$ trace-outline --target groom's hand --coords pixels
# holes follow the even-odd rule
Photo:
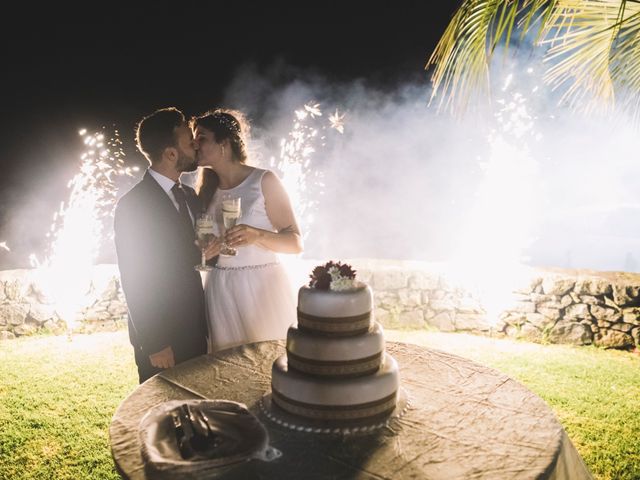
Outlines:
[[[160,351],[153,354],[149,355],[150,362],[152,366],[163,369],[168,368],[175,366],[175,360],[173,351],[171,346],[169,346],[164,349]]]

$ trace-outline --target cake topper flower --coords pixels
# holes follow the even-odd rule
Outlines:
[[[337,262],[330,261],[325,264],[315,267],[310,276],[311,280],[308,287],[324,290],[340,291],[353,289],[357,285],[355,280],[356,272],[350,265]]]

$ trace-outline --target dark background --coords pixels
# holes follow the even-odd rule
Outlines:
[[[49,224],[36,231],[31,226],[16,237],[16,207],[36,198],[33,209],[55,211],[78,164],[79,128],[93,129],[114,124],[118,126],[129,164],[146,165],[135,152],[132,141],[135,123],[144,115],[160,107],[175,105],[191,116],[222,103],[225,89],[242,65],[252,64],[260,68],[281,64],[293,67],[291,75],[296,71],[316,72],[334,81],[360,80],[382,89],[412,78],[428,78],[423,68],[459,1],[315,2],[203,2],[89,2],[73,4],[58,2],[12,4],[13,12],[3,11],[0,33],[3,66],[0,159],[0,241],[9,239],[15,253],[21,249],[16,240],[35,248]],[[14,263],[0,249],[0,264]],[[3,233],[11,220],[11,239]],[[282,81],[292,80],[283,72]]]

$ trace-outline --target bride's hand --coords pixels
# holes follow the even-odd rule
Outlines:
[[[253,244],[261,235],[261,231],[248,225],[240,224],[228,230],[225,236],[225,240],[228,245],[233,248]]]
[[[221,237],[215,237],[207,246],[204,251],[206,260],[208,260],[214,257],[219,255],[222,245],[222,241]]]

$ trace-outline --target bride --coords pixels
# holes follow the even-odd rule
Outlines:
[[[277,176],[271,171],[247,166],[246,134],[249,130],[241,112],[217,108],[193,119],[192,126],[197,144],[199,169],[196,190],[207,212],[213,215],[216,236],[224,235],[224,243],[238,253],[234,256],[221,254],[214,269],[207,274],[204,287],[209,334],[209,353],[245,343],[285,338],[288,327],[296,322],[296,308],[291,287],[284,267],[279,263],[277,253],[297,254],[302,251],[301,234],[286,191]],[[241,215],[236,226],[223,233],[222,200],[240,198]],[[219,242],[210,246],[209,255],[220,248]]]

